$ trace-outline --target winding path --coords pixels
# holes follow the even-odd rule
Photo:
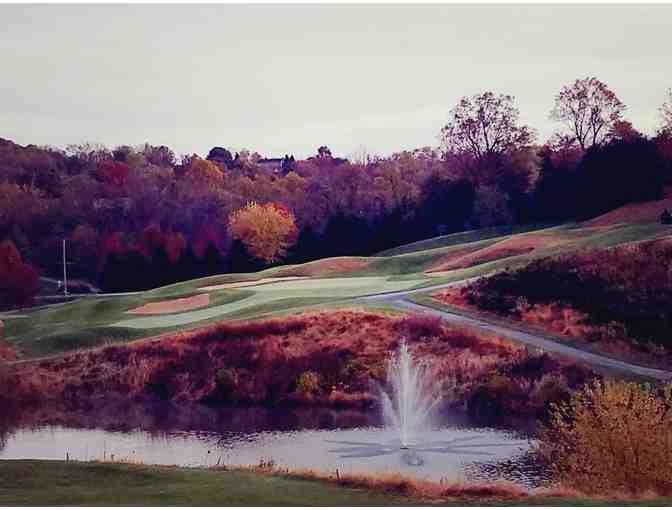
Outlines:
[[[474,318],[418,304],[407,300],[407,296],[434,290],[438,290],[466,283],[470,280],[463,280],[455,282],[432,286],[419,289],[366,296],[357,300],[368,303],[379,302],[400,309],[424,313],[437,316],[446,321],[457,325],[496,334],[508,338],[542,349],[549,352],[553,352],[594,366],[617,370],[639,376],[651,378],[663,381],[672,379],[672,372],[664,370],[640,366],[576,348],[539,335],[525,332],[490,322],[481,318]]]

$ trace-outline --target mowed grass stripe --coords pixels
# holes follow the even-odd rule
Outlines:
[[[145,329],[174,327],[235,313],[248,308],[256,307],[291,298],[351,298],[375,293],[392,292],[408,289],[425,282],[425,278],[402,281],[392,281],[385,277],[355,277],[353,278],[335,278],[288,281],[264,284],[253,290],[254,294],[244,299],[218,306],[187,312],[129,319],[112,323],[111,327]],[[255,287],[248,287],[249,291]]]

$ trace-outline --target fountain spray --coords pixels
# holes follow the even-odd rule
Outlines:
[[[399,430],[401,449],[407,449],[412,446],[411,442],[415,434],[428,429],[430,425],[432,411],[441,400],[441,396],[437,390],[433,375],[427,362],[415,360],[411,354],[405,341],[402,341],[396,355],[389,361],[388,370],[388,383],[389,391],[381,391],[381,397],[385,422]]]

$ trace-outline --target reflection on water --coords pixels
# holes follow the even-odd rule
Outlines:
[[[0,422],[0,439],[0,458],[81,459],[108,459],[159,464],[194,466],[258,464],[261,460],[272,460],[281,467],[363,472],[394,471],[432,479],[505,479],[537,487],[545,477],[527,454],[532,444],[524,435],[514,431],[475,426],[464,416],[453,413],[444,417],[439,428],[412,438],[407,448],[401,445],[397,431],[382,427],[379,412],[306,408],[264,408],[260,407],[214,408],[196,405],[156,403],[107,403],[84,409],[41,409],[19,413]]]

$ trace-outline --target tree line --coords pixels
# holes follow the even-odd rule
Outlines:
[[[279,263],[297,263],[329,256],[366,255],[409,242],[472,228],[533,222],[559,222],[589,218],[629,202],[661,198],[672,174],[672,88],[660,109],[661,123],[657,133],[646,137],[624,118],[627,106],[600,80],[589,76],[561,88],[548,115],[562,126],[554,136],[540,144],[534,128],[522,124],[514,97],[489,91],[462,98],[449,112],[447,122],[439,131],[440,145],[380,157],[364,153],[348,158],[336,158],[325,144],[304,161],[285,156],[278,171],[260,166],[261,155],[248,150],[231,151],[215,146],[205,159],[193,154],[177,157],[168,146],[108,147],[88,143],[59,149],[29,145],[24,147],[0,138],[0,240],[10,241],[24,260],[48,275],[59,275],[59,245],[66,238],[71,260],[71,275],[98,282],[104,290],[132,290],[220,272],[248,272]]]

